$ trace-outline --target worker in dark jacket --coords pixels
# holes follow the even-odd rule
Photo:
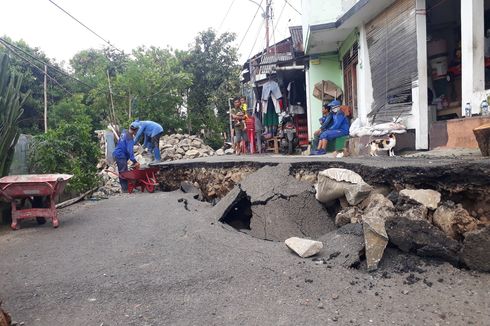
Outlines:
[[[118,143],[113,153],[113,157],[116,162],[119,174],[128,171],[128,159],[133,163],[132,167],[135,169],[139,169],[140,164],[135,160],[133,148],[135,143],[134,140],[134,135],[138,129],[133,126],[131,126],[129,130],[123,130]],[[119,177],[121,188],[123,192],[128,192],[128,180]]]
[[[138,130],[134,139],[135,143],[137,143],[142,135],[144,137],[143,142],[145,143],[142,145],[150,151],[153,151],[154,157],[154,161],[153,163],[160,162],[161,156],[159,146],[159,142],[160,138],[163,134],[163,127],[159,124],[155,122],[151,121],[141,121],[137,120],[133,122],[130,125]]]

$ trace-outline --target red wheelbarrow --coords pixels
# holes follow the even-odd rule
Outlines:
[[[128,180],[128,192],[132,193],[134,189],[140,187],[143,193],[145,188],[149,193],[153,193],[158,183],[155,175],[159,169],[157,168],[148,168],[144,169],[137,169],[123,172],[119,174],[121,178]]]
[[[73,175],[63,174],[34,174],[32,175],[16,175],[6,176],[0,179],[0,196],[11,202],[12,218],[11,228],[15,230],[19,228],[18,220],[29,218],[36,218],[39,223],[43,223],[46,217],[52,219],[52,224],[55,228],[59,226],[59,221],[57,217],[56,206],[56,199],[63,190],[67,182]],[[27,199],[33,203],[38,199],[42,199],[45,196],[44,204],[41,208],[17,209],[16,198],[24,201]]]

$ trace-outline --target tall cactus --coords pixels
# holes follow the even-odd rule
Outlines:
[[[18,123],[23,111],[22,107],[30,92],[26,94],[22,94],[20,90],[22,82],[22,75],[14,73],[10,69],[10,60],[7,54],[0,54],[0,177],[7,175],[12,161],[15,146],[19,136],[19,130]]]

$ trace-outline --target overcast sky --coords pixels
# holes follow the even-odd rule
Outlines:
[[[236,45],[240,43],[257,9],[257,5],[247,0],[88,0],[52,0],[57,4],[114,45],[127,52],[139,45],[165,47],[169,46],[175,49],[186,49],[198,32],[212,27],[220,32],[235,32],[237,36]],[[31,46],[40,48],[51,58],[67,62],[78,51],[89,48],[101,48],[106,44],[47,0],[2,0],[2,16],[0,20],[0,35],[6,35],[15,40],[23,39]],[[301,25],[301,16],[282,0],[273,0],[275,32],[275,40],[278,41],[289,36],[288,26]],[[255,53],[265,46],[265,29],[259,30],[263,21],[260,10],[240,49],[240,61],[245,61],[251,52]],[[287,0],[296,9],[301,11],[301,0]],[[260,35],[253,50],[252,47],[257,36]],[[265,0],[261,4],[265,9]],[[225,17],[230,7],[229,15]]]

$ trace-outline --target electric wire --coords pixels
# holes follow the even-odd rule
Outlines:
[[[44,69],[43,69],[39,67],[31,61],[17,52],[12,48],[4,45],[11,53],[12,53],[16,55],[20,58],[25,61],[30,65],[35,68],[41,73],[44,75],[44,74],[51,80],[56,84],[64,91],[68,94],[72,96],[73,96],[73,93],[70,92],[53,77],[46,73],[45,73]]]
[[[67,11],[53,1],[51,0],[47,0],[51,3],[66,14],[77,22],[93,34],[106,43],[113,48],[122,53],[124,53],[124,52],[112,44],[86,25],[79,20]]]
[[[263,0],[261,0],[260,4],[259,4],[255,13],[241,41],[238,47],[238,51],[240,49],[252,25],[255,20],[256,17],[258,13],[261,8],[261,7]]]
[[[273,29],[273,33],[274,32],[276,31],[283,13],[286,6],[286,2],[285,1],[281,9],[280,13],[276,22],[276,24]]]
[[[0,37],[0,43],[4,44],[5,47],[9,46],[21,52],[42,64],[45,65],[61,74],[62,74],[70,78],[87,87],[91,89],[94,89],[95,87],[88,84],[84,82],[64,71],[58,68],[57,67],[45,62],[42,60],[34,56],[23,49],[22,49]]]
[[[288,5],[300,15],[302,15],[300,11],[299,11],[292,5],[291,4],[288,0],[284,0]]]
[[[233,0],[230,5],[227,11],[218,28],[218,31],[220,31],[231,10],[231,9],[233,6],[236,0]]]
[[[259,37],[260,33],[262,30],[263,24],[264,26],[264,22],[263,20],[260,26],[256,37],[250,51],[249,56],[248,54],[247,58],[251,58],[250,57],[255,47],[257,41]]]

